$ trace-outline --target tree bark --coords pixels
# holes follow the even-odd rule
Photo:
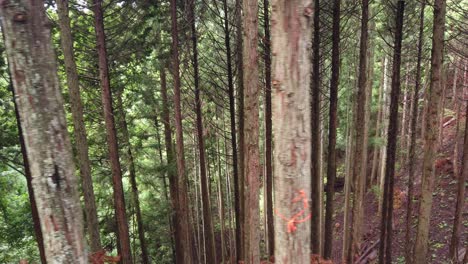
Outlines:
[[[19,111],[15,98],[16,98],[13,87],[13,83],[10,75],[10,87],[13,94],[13,101],[15,109],[16,122],[17,124],[19,141],[21,150],[24,168],[24,174],[26,178],[29,198],[34,229],[36,240],[38,246],[40,258],[42,264],[47,264],[45,253],[44,245],[39,216],[37,205],[34,195],[34,190],[32,184],[32,177],[30,167],[28,160],[26,146],[24,140],[23,133],[20,120]]]
[[[310,226],[308,222],[311,217],[318,217],[310,213],[308,206],[310,194],[311,167],[310,100],[309,96],[311,76],[310,41],[312,34],[311,29],[314,13],[314,5],[312,0],[274,0],[272,6],[272,16],[273,92],[273,107],[275,147],[274,158],[275,169],[274,173],[276,214],[275,227],[275,257],[276,263],[310,263]]]
[[[369,5],[368,0],[362,0],[361,30],[359,56],[359,64],[358,87],[356,102],[356,109],[354,129],[355,129],[354,154],[355,159],[353,163],[352,176],[354,184],[354,191],[353,195],[351,219],[351,228],[350,241],[346,259],[348,263],[353,263],[353,256],[358,252],[361,239],[361,232],[363,212],[363,204],[366,174],[367,160],[365,159],[367,149],[364,149],[365,141],[365,130],[368,129],[365,118],[365,108],[367,99],[367,58],[368,36]]]
[[[190,5],[189,20],[191,24],[192,55],[192,63],[194,70],[194,84],[196,120],[198,143],[198,147],[200,167],[201,192],[203,207],[203,214],[205,229],[206,232],[204,238],[207,251],[206,260],[209,263],[216,263],[216,248],[215,243],[214,230],[212,221],[211,208],[210,195],[208,187],[208,183],[206,169],[205,146],[203,132],[203,125],[201,104],[199,78],[198,55],[196,22],[195,9],[195,0],[191,0],[189,4]]]
[[[109,73],[107,58],[106,42],[105,37],[102,6],[102,0],[93,0],[93,11],[94,11],[97,48],[99,60],[99,69],[102,92],[102,101],[106,130],[110,164],[111,164],[112,175],[114,196],[115,215],[117,222],[117,234],[120,244],[119,254],[121,255],[121,260],[123,264],[132,263],[132,257],[129,236],[129,230],[125,208],[125,203],[122,179],[121,165],[119,159],[118,146],[112,102]]]
[[[462,229],[461,224],[463,220],[463,216],[462,215],[464,206],[465,194],[465,185],[468,178],[468,113],[468,107],[467,105],[465,116],[465,123],[464,142],[462,164],[460,171],[454,171],[454,172],[458,179],[457,198],[455,214],[452,235],[451,239],[449,256],[451,260],[457,263],[458,251],[460,244],[460,233]],[[456,144],[458,144],[458,137],[456,137]],[[461,118],[461,115],[457,115],[457,118]],[[464,253],[467,255],[468,251]],[[459,159],[456,156],[455,159]]]
[[[405,2],[401,0],[397,2],[396,18],[396,22],[393,60],[390,109],[387,150],[385,165],[385,186],[382,202],[381,233],[380,238],[379,261],[380,264],[386,263],[391,264],[392,254],[392,229],[393,207],[393,199],[394,179],[396,156],[398,129],[398,116],[399,100],[401,88],[400,78],[401,72],[401,55],[403,32],[403,23]]]
[[[73,40],[70,26],[69,9],[68,0],[56,0],[58,13],[62,47],[69,91],[71,109],[77,153],[77,160],[79,167],[82,180],[82,187],[84,195],[85,212],[87,228],[90,244],[90,248],[92,252],[97,252],[102,249],[101,244],[97,212],[91,170],[91,163],[89,158],[88,145],[85,124],[83,118],[83,107],[80,92],[77,68],[73,50]]]
[[[240,185],[238,161],[237,140],[236,126],[235,105],[235,101],[234,86],[231,53],[230,33],[229,28],[229,14],[228,9],[227,0],[223,0],[224,22],[225,45],[226,49],[227,73],[228,83],[229,103],[230,121],[231,141],[233,170],[234,186],[234,195],[236,198],[234,202],[235,210],[235,217],[236,231],[235,233],[236,249],[240,249],[242,241],[241,231],[241,214],[240,210],[241,206],[240,191]]]
[[[311,135],[311,204],[311,212],[314,217],[311,218],[311,254],[319,254],[320,248],[319,223],[320,207],[320,181],[321,177],[320,172],[320,157],[319,153],[320,145],[320,80],[320,6],[320,0],[314,0],[313,32],[312,43],[312,70],[310,87],[311,93]]]
[[[337,115],[338,93],[340,70],[340,18],[341,0],[333,0],[333,17],[332,40],[332,57],[330,89],[329,110],[329,123],[328,146],[327,171],[326,209],[325,224],[324,259],[330,259],[332,255],[333,233],[333,222],[334,200],[334,188],[336,176],[336,138],[338,123]]]
[[[257,50],[258,42],[258,0],[243,0],[243,24],[244,28],[243,35],[243,63],[244,111],[244,140],[243,145],[244,175],[245,179],[244,186],[245,190],[244,195],[244,250],[244,259],[246,263],[253,264],[260,262],[259,233],[259,193],[260,185],[259,126],[259,87],[258,54]]]
[[[266,192],[265,190],[266,202],[267,234],[268,246],[267,250],[268,256],[274,256],[274,229],[273,206],[273,179],[272,156],[272,115],[271,94],[272,90],[271,83],[271,52],[269,7],[269,0],[263,0],[264,26],[264,53],[265,75],[265,153],[265,164]]]
[[[417,232],[415,245],[414,258],[415,263],[426,263],[427,259],[429,236],[429,229],[432,201],[432,195],[435,178],[434,163],[437,147],[437,139],[439,128],[438,121],[439,99],[442,95],[441,76],[441,70],[443,62],[444,46],[445,14],[446,4],[445,0],[435,0],[434,5],[434,20],[431,63],[431,80],[429,92],[428,108],[426,118],[426,128],[424,140],[424,153],[422,175],[422,180],[420,204],[418,218]]]
[[[413,210],[412,203],[414,188],[415,160],[416,159],[410,158],[415,156],[416,150],[417,129],[418,109],[419,96],[421,76],[421,69],[422,55],[424,40],[424,17],[425,3],[424,0],[421,4],[419,27],[419,33],[417,59],[415,82],[415,87],[414,87],[412,108],[410,129],[411,131],[411,136],[409,150],[409,157],[410,157],[408,182],[407,203],[406,223],[405,244],[406,245],[405,258],[406,263],[411,264],[412,262],[412,247],[413,249],[411,238],[412,212]]]
[[[87,257],[82,224],[83,220],[77,187],[71,146],[68,133],[63,106],[63,101],[60,90],[54,51],[52,46],[49,23],[46,14],[44,5],[42,1],[30,1],[19,0],[6,2],[0,8],[0,14],[8,59],[14,91],[17,106],[31,175],[31,181],[40,221],[46,261],[52,263],[87,263]]]
[[[136,179],[136,171],[134,158],[132,150],[128,128],[128,124],[126,120],[126,116],[122,100],[122,96],[123,91],[120,91],[117,96],[118,108],[119,109],[122,121],[121,125],[123,140],[127,148],[127,154],[129,169],[130,182],[132,193],[132,200],[135,211],[136,219],[137,223],[138,237],[140,241],[141,257],[141,263],[145,264],[149,264],[149,257],[147,248],[146,244],[145,233],[142,217],[139,198],[139,193],[137,184]]]
[[[178,258],[177,263],[192,264],[194,260],[192,252],[192,247],[193,243],[192,238],[192,228],[189,220],[190,218],[187,194],[187,177],[185,169],[184,144],[182,123],[181,104],[180,78],[179,73],[178,31],[177,18],[177,0],[171,0],[172,39],[172,61],[173,71],[174,93],[175,118],[176,138],[176,150],[177,172],[177,177],[176,184],[178,192],[178,200],[176,206],[177,221],[176,228],[180,231],[181,239],[181,252],[176,252]]]

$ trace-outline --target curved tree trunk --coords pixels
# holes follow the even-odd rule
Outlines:
[[[438,115],[440,99],[442,95],[441,74],[441,70],[443,62],[444,46],[445,15],[446,5],[445,0],[435,0],[434,7],[434,20],[431,64],[431,80],[429,92],[428,106],[425,123],[426,127],[424,142],[424,153],[422,175],[422,180],[420,204],[419,210],[417,231],[414,254],[414,259],[415,263],[426,263],[428,250],[430,218],[432,205],[432,195],[435,180],[434,161],[436,156],[437,146],[437,138],[440,126],[439,125]]]
[[[311,263],[310,252],[310,218],[319,216],[312,216],[308,208],[308,202],[310,193],[311,167],[310,144],[311,140],[310,127],[310,84],[311,62],[309,58],[310,50],[311,29],[314,13],[313,0],[275,0],[271,3],[273,7],[272,16],[274,20],[272,24],[273,83],[273,107],[275,147],[274,162],[275,200],[277,215],[275,222],[275,258],[277,263]]]
[[[69,91],[71,109],[77,153],[77,160],[79,167],[82,180],[82,185],[85,209],[86,222],[87,226],[87,231],[89,238],[91,251],[94,252],[101,250],[101,244],[97,212],[93,186],[93,182],[91,172],[91,164],[88,151],[88,142],[86,136],[85,124],[83,118],[83,107],[80,92],[77,68],[73,50],[73,42],[70,24],[68,0],[57,0],[56,2],[58,11],[59,23],[62,47]]]
[[[46,259],[47,263],[87,263],[87,257],[82,224],[83,220],[77,187],[71,146],[67,129],[54,52],[51,39],[49,23],[43,1],[30,1],[18,0],[6,2],[0,7],[0,17],[2,17],[2,31],[4,35],[7,54],[19,115],[31,174],[31,181],[40,220]]]

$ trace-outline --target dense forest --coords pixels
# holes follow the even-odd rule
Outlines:
[[[0,5],[1,34],[0,54],[0,263],[152,263],[203,264],[226,263],[246,264],[371,263],[468,263],[468,123],[468,0],[348,0],[1,0]]]

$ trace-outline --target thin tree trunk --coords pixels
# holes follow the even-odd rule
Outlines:
[[[311,254],[320,254],[319,220],[320,210],[319,202],[320,198],[320,174],[319,167],[320,157],[319,153],[320,135],[320,72],[320,0],[314,0],[313,32],[312,43],[312,73],[310,87],[312,97],[311,100],[311,130],[311,182],[311,209],[313,217],[311,219]]]
[[[456,124],[455,141],[456,143],[454,148],[453,159],[453,167],[454,175],[457,176],[459,172],[459,160],[458,155],[459,157],[459,152],[460,144],[458,143],[460,138],[460,132],[461,108],[462,104],[459,103],[459,96],[457,87],[458,71],[458,66],[455,58],[454,65],[454,73],[452,89],[453,89],[453,97],[452,101],[453,109],[455,112]]]
[[[381,81],[379,86],[378,101],[377,103],[379,107],[378,106],[376,125],[375,133],[375,137],[380,137],[381,133],[380,132],[382,128],[381,127],[383,122],[382,118],[383,114],[383,87],[384,76],[384,72],[382,69],[382,72]],[[371,180],[370,184],[372,185],[376,183],[378,178],[379,173],[378,170],[381,158],[380,151],[381,146],[377,145],[375,146],[374,146],[372,163],[371,176],[370,175]],[[383,59],[382,61],[382,65],[381,66],[383,70],[385,61]]]
[[[392,75],[391,94],[390,110],[388,131],[387,158],[385,162],[385,186],[382,202],[381,233],[380,238],[379,261],[380,264],[386,263],[391,264],[392,254],[392,230],[393,208],[393,199],[394,179],[396,156],[398,129],[398,115],[399,101],[401,86],[400,80],[401,70],[401,55],[403,32],[403,23],[405,2],[401,0],[397,2],[396,19],[396,25],[395,34]]]
[[[264,0],[263,2],[265,43],[264,44],[264,53],[265,75],[265,149],[265,168],[266,190],[265,189],[266,203],[267,234],[268,246],[267,251],[269,256],[274,256],[274,230],[273,207],[273,185],[272,154],[272,124],[271,85],[271,48],[270,37],[269,0]]]
[[[203,132],[203,124],[201,104],[199,81],[198,55],[197,36],[195,9],[195,0],[191,0],[189,4],[190,5],[189,20],[191,24],[192,56],[193,54],[192,63],[194,70],[194,78],[196,122],[198,142],[198,148],[200,165],[201,193],[203,205],[203,215],[205,228],[206,232],[204,237],[207,250],[207,263],[216,263],[216,252],[214,231],[211,212],[211,206],[206,169],[205,146]]]
[[[0,9],[1,24],[16,102],[31,175],[31,181],[41,226],[42,237],[47,263],[87,263],[87,257],[82,224],[83,220],[77,187],[71,146],[68,133],[63,106],[63,101],[60,90],[54,51],[51,40],[50,30],[43,1],[30,1],[18,0],[5,3]]]
[[[24,140],[17,103],[15,99],[16,97],[14,92],[12,79],[10,75],[10,87],[13,94],[13,101],[15,109],[15,113],[18,131],[18,133],[24,168],[24,174],[26,178],[29,198],[31,208],[31,212],[36,240],[38,246],[40,258],[42,264],[47,264],[45,253],[44,245],[39,216],[37,205],[34,195],[34,190],[32,184],[32,178],[31,171],[29,165],[27,154],[26,146]]]
[[[275,121],[274,131],[275,141],[275,153],[274,157],[275,171],[275,200],[277,215],[275,222],[275,258],[277,263],[310,263],[310,225],[307,221],[312,217],[307,205],[310,195],[311,164],[310,147],[311,138],[310,129],[310,84],[311,62],[309,58],[310,51],[311,27],[313,22],[314,10],[313,0],[295,0],[291,1],[279,0],[274,0],[272,14],[273,21],[272,26],[273,82],[273,109]]]
[[[221,262],[219,263],[223,263],[226,258],[226,254],[225,227],[225,223],[226,215],[225,217],[224,195],[222,183],[222,179],[221,174],[222,176],[221,154],[220,143],[218,137],[216,140],[217,156],[218,178],[218,187],[219,209],[220,222],[221,230],[221,236],[220,234],[221,242],[221,259],[220,257]],[[216,118],[218,120],[217,115]]]
[[[102,102],[106,129],[109,158],[111,166],[113,183],[114,196],[115,216],[117,221],[118,237],[120,244],[119,251],[122,263],[127,264],[132,263],[132,257],[129,236],[129,230],[125,208],[125,203],[122,179],[121,165],[119,159],[118,146],[113,109],[108,66],[106,45],[102,7],[102,0],[93,0],[93,8],[95,20],[96,43],[98,52],[99,62],[99,69],[102,92]]]
[[[389,98],[388,97],[388,70],[389,66],[387,56],[384,59],[384,72],[383,95],[383,109],[381,137],[383,139],[387,138],[387,132],[388,124],[387,119],[389,106],[388,105]],[[379,186],[380,193],[379,198],[379,206],[378,210],[379,214],[382,212],[382,208],[383,202],[382,204],[384,189],[384,185],[385,167],[387,156],[387,147],[388,143],[387,139],[382,146],[380,155],[381,157],[380,163]]]
[[[446,94],[447,80],[447,72],[446,67],[442,67],[441,72],[441,84],[443,88],[442,93],[442,95],[440,99],[441,100],[439,114],[440,112],[439,119],[439,125],[440,127],[438,137],[438,144],[439,148],[442,148],[443,142],[443,125],[445,113]]]
[[[338,93],[340,70],[340,16],[341,0],[333,0],[333,18],[332,41],[332,63],[330,87],[329,112],[329,123],[328,146],[327,171],[326,207],[325,224],[324,259],[330,259],[332,255],[333,235],[333,223],[334,201],[334,188],[336,176],[336,138],[338,123],[337,115]]]
[[[417,232],[415,245],[414,258],[415,263],[426,263],[428,250],[430,217],[432,205],[432,195],[435,180],[434,163],[437,147],[437,139],[439,128],[438,121],[439,99],[442,95],[441,76],[441,70],[443,62],[444,46],[445,13],[446,5],[445,0],[435,0],[434,5],[434,19],[432,51],[431,66],[431,84],[429,96],[426,125],[426,129],[424,141],[424,153],[422,175],[422,180],[420,204],[418,218]]]
[[[227,73],[228,82],[229,102],[230,121],[231,141],[233,170],[234,186],[234,195],[236,199],[234,199],[236,232],[235,233],[236,249],[240,249],[241,247],[242,236],[241,235],[241,199],[239,199],[240,191],[239,167],[238,162],[237,140],[236,127],[235,104],[234,84],[233,75],[231,55],[231,45],[230,41],[229,20],[229,14],[228,9],[227,0],[223,0],[224,22],[225,45],[226,49]]]
[[[128,125],[126,119],[125,109],[122,100],[122,95],[123,91],[120,91],[117,96],[118,109],[119,109],[122,121],[122,125],[121,126],[124,144],[127,148],[127,154],[129,169],[130,182],[132,193],[132,201],[134,206],[136,218],[138,233],[138,237],[140,241],[141,257],[141,262],[145,264],[149,263],[149,257],[145,237],[145,229],[144,229],[141,211],[139,199],[139,193],[137,184],[136,179],[136,171],[134,158],[128,129]]]
[[[413,245],[411,239],[412,211],[412,203],[414,187],[415,159],[411,158],[415,156],[416,152],[417,126],[419,94],[420,89],[421,73],[422,52],[424,39],[424,16],[425,4],[424,0],[421,4],[420,11],[419,32],[417,60],[415,82],[415,88],[414,86],[411,120],[411,139],[409,147],[409,155],[410,159],[409,168],[407,202],[406,224],[405,243],[406,248],[405,255],[405,261],[409,264],[413,263],[411,258]]]
[[[259,177],[260,172],[259,139],[259,87],[258,54],[257,50],[258,40],[258,0],[243,0],[243,24],[244,28],[243,35],[243,69],[244,73],[243,77],[244,95],[244,139],[243,146],[244,172],[245,181],[244,206],[244,250],[244,260],[250,264],[260,263],[259,234],[259,190],[260,186]]]
[[[188,202],[187,177],[185,167],[184,147],[182,121],[181,106],[181,94],[180,87],[179,64],[178,40],[177,9],[177,0],[171,0],[170,4],[171,8],[172,32],[172,63],[173,69],[174,95],[175,117],[176,139],[176,149],[177,175],[176,184],[178,192],[178,200],[176,206],[176,228],[180,231],[181,239],[181,251],[176,254],[178,258],[177,263],[191,264],[194,262],[192,250],[193,241],[192,240],[192,228],[189,220],[190,218]]]
[[[77,153],[77,160],[79,167],[82,180],[82,185],[85,209],[86,223],[86,228],[89,238],[91,252],[98,252],[101,248],[101,243],[99,229],[98,219],[91,173],[91,163],[89,157],[85,125],[83,118],[83,107],[80,92],[77,68],[73,51],[73,40],[71,32],[70,24],[68,0],[56,1],[58,12],[61,41],[67,78],[67,85],[69,89],[69,93],[71,109]]]
[[[352,178],[354,182],[354,192],[352,204],[351,223],[351,233],[349,247],[346,258],[348,263],[353,263],[353,256],[359,252],[359,247],[361,239],[361,234],[363,207],[364,191],[366,175],[366,168],[367,160],[365,160],[367,150],[364,149],[365,141],[365,134],[364,130],[368,130],[365,118],[365,109],[367,98],[367,57],[368,35],[369,5],[368,0],[363,0],[362,3],[361,30],[359,57],[359,64],[358,87],[356,102],[356,109],[354,129],[355,129],[354,159],[352,173]]]
[[[462,229],[461,224],[463,220],[463,216],[462,215],[464,206],[465,194],[465,185],[468,178],[468,113],[468,107],[467,105],[465,116],[465,125],[464,140],[463,155],[462,162],[461,171],[453,171],[458,179],[457,198],[455,214],[449,254],[451,260],[457,263],[458,251],[460,244],[460,233]],[[456,137],[456,143],[458,146],[458,137]],[[465,252],[465,260],[468,253],[468,252]],[[462,118],[458,113],[457,118]],[[456,82],[456,74],[454,78],[454,82]],[[455,159],[459,159],[456,156]],[[462,103],[457,103],[460,105]]]

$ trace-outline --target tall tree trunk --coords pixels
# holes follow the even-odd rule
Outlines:
[[[228,83],[229,101],[230,123],[231,139],[232,157],[234,185],[234,195],[237,199],[234,199],[236,231],[235,233],[236,249],[240,249],[242,240],[241,231],[241,199],[239,199],[240,191],[238,158],[236,126],[235,103],[234,85],[232,65],[231,54],[230,32],[229,29],[229,14],[228,9],[227,0],[223,0],[224,22],[225,45],[226,49],[227,73]]]
[[[187,177],[185,167],[184,147],[182,121],[181,106],[181,94],[180,87],[179,64],[178,40],[177,9],[177,0],[171,0],[172,39],[172,63],[173,69],[174,95],[175,117],[176,139],[176,147],[177,175],[176,185],[178,192],[178,200],[176,206],[176,228],[180,231],[181,239],[181,252],[176,252],[178,258],[177,263],[190,264],[194,262],[192,251],[192,228],[189,220],[190,218],[187,194]]]
[[[58,12],[61,41],[67,78],[67,84],[69,89],[69,93],[71,109],[77,153],[77,160],[80,170],[82,181],[82,187],[84,195],[85,214],[87,227],[86,228],[89,237],[91,252],[98,252],[101,248],[101,244],[97,212],[93,187],[93,182],[91,174],[91,163],[89,157],[85,125],[83,118],[83,107],[80,92],[77,68],[73,50],[73,40],[71,32],[70,24],[68,0],[56,1]]]
[[[269,7],[269,0],[264,0],[263,2],[265,43],[264,44],[264,53],[265,75],[265,149],[265,167],[266,189],[265,193],[266,199],[266,214],[268,235],[267,233],[268,247],[267,252],[269,256],[274,256],[274,229],[273,206],[273,181],[272,158],[272,121],[271,88],[271,53]]]
[[[445,109],[447,80],[447,75],[448,71],[446,68],[448,67],[442,67],[441,72],[441,84],[443,88],[442,91],[442,95],[440,99],[441,100],[440,104],[439,115],[439,127],[440,125],[438,136],[438,140],[437,140],[439,148],[441,148],[443,144],[443,125],[445,113]]]
[[[388,117],[389,106],[388,79],[388,75],[389,64],[388,66],[389,60],[385,55],[384,60],[384,65],[383,69],[384,73],[383,90],[383,99],[382,122],[381,139],[387,138],[388,132],[387,127],[388,129],[387,115]],[[379,207],[378,209],[379,215],[382,211],[382,204],[384,189],[384,182],[387,154],[387,146],[388,144],[386,140],[381,148],[381,152],[380,154],[381,158],[380,162],[379,185],[380,194],[379,197]]]
[[[162,107],[162,115],[164,130],[164,136],[166,156],[168,168],[169,187],[170,193],[172,212],[171,221],[174,229],[175,251],[174,257],[175,259],[175,263],[183,263],[181,259],[183,249],[181,244],[182,242],[182,235],[178,229],[177,222],[177,218],[178,216],[176,211],[178,198],[178,192],[176,182],[176,175],[173,168],[175,162],[174,157],[172,138],[172,133],[170,125],[169,103],[168,99],[166,78],[165,67],[160,70],[161,87]]]
[[[149,257],[147,248],[146,244],[145,235],[139,199],[139,193],[137,184],[136,179],[136,171],[134,158],[132,150],[128,128],[128,124],[126,120],[126,116],[122,99],[122,95],[123,91],[120,91],[117,96],[118,109],[120,113],[122,121],[121,130],[122,128],[123,141],[127,148],[127,154],[129,169],[130,182],[132,193],[132,200],[135,211],[138,233],[138,237],[140,241],[141,257],[141,263],[145,264],[149,263]]]
[[[427,259],[429,236],[429,228],[432,203],[432,195],[435,178],[434,163],[437,147],[437,139],[439,128],[438,121],[439,99],[442,95],[441,74],[441,70],[443,62],[445,19],[445,14],[446,4],[445,0],[435,0],[434,5],[434,20],[431,65],[431,80],[429,92],[428,108],[426,124],[426,130],[424,140],[424,153],[422,175],[422,180],[420,204],[418,218],[417,232],[415,245],[414,258],[415,263],[426,263]]]
[[[39,216],[37,205],[34,195],[34,190],[32,184],[32,177],[27,155],[26,145],[25,144],[20,119],[19,110],[15,99],[16,97],[14,92],[12,79],[10,75],[10,87],[13,94],[13,99],[15,110],[16,121],[18,130],[18,134],[19,140],[22,156],[24,168],[24,174],[26,178],[29,198],[31,208],[31,212],[36,240],[38,246],[40,258],[42,264],[47,264],[45,253],[44,245]]]
[[[391,94],[390,111],[388,132],[387,155],[386,153],[387,158],[385,162],[385,178],[384,193],[382,201],[381,234],[380,238],[379,261],[380,264],[386,263],[391,264],[392,236],[393,201],[394,177],[395,170],[396,154],[398,130],[398,115],[399,101],[401,86],[400,80],[401,70],[401,55],[403,32],[403,23],[405,2],[401,0],[397,2],[396,19],[396,25],[395,34],[392,75]]]
[[[353,263],[353,256],[359,252],[359,247],[361,239],[361,234],[363,207],[364,191],[367,167],[366,153],[367,149],[364,149],[365,141],[365,134],[364,130],[368,130],[365,118],[365,109],[367,98],[367,58],[368,36],[369,5],[368,0],[362,0],[361,28],[359,60],[358,90],[356,100],[356,109],[354,129],[355,129],[354,154],[355,159],[353,163],[352,176],[354,184],[354,192],[352,204],[351,225],[351,233],[349,247],[346,258],[348,263]]]
[[[452,87],[453,91],[452,101],[453,109],[455,112],[456,123],[455,140],[456,143],[454,148],[453,159],[453,167],[454,175],[457,175],[459,172],[459,158],[458,158],[460,150],[460,144],[458,143],[460,138],[460,132],[461,108],[462,104],[459,103],[459,96],[457,87],[458,73],[458,66],[456,62],[456,58],[455,57],[454,64],[454,70],[453,83]]]
[[[118,145],[113,111],[111,90],[107,58],[106,42],[105,37],[102,6],[102,0],[93,0],[93,8],[95,20],[95,26],[97,46],[99,61],[99,69],[102,92],[102,101],[107,137],[107,141],[112,174],[114,197],[115,215],[117,222],[117,236],[120,242],[119,253],[121,256],[121,260],[123,264],[132,263],[132,257],[129,236],[129,230],[125,208],[125,203],[122,179],[121,165],[119,160]]]
[[[236,245],[237,262],[244,259],[244,249],[245,245],[243,244],[245,224],[244,225],[245,215],[245,208],[244,195],[245,191],[244,154],[244,89],[243,48],[243,30],[242,15],[243,3],[245,0],[235,0],[236,17],[235,22],[237,31],[236,34],[236,56],[237,77],[238,117],[238,131],[239,135],[237,156],[238,160],[238,183],[239,193],[235,200],[239,200],[240,204],[239,213],[240,227],[237,231],[236,237],[239,236],[241,240]]]
[[[83,220],[77,187],[71,146],[68,133],[63,106],[63,101],[60,90],[54,51],[51,40],[50,30],[43,1],[30,1],[18,0],[4,3],[0,9],[1,22],[17,107],[26,149],[26,153],[31,174],[31,181],[40,221],[46,261],[52,263],[87,263],[86,250],[82,224]]]
[[[198,147],[200,166],[201,191],[203,207],[203,214],[205,229],[206,232],[204,237],[207,250],[207,263],[216,263],[216,251],[214,231],[212,220],[210,196],[208,188],[208,183],[206,169],[205,148],[203,132],[203,125],[201,103],[199,81],[198,55],[197,38],[197,33],[195,17],[195,0],[191,0],[190,3],[189,20],[191,24],[192,56],[193,54],[192,63],[194,70],[194,83],[196,120],[198,143]]]
[[[311,182],[311,210],[313,216],[311,220],[311,254],[319,254],[320,248],[319,224],[320,206],[320,181],[321,177],[319,168],[320,158],[319,152],[320,136],[320,73],[320,0],[314,0],[313,32],[312,47],[312,71],[310,87],[311,93],[311,130]]]
[[[325,223],[324,259],[330,259],[332,255],[333,233],[334,192],[334,188],[336,176],[336,138],[338,123],[337,115],[338,93],[340,70],[340,16],[341,0],[333,0],[333,17],[332,40],[332,57],[330,89],[329,110],[329,122],[328,145],[327,172],[326,210]]]
[[[259,87],[258,54],[257,50],[258,42],[258,0],[243,0],[243,30],[243,69],[244,73],[243,77],[244,97],[244,140],[243,145],[244,175],[245,179],[244,186],[245,190],[244,195],[244,241],[243,246],[245,250],[244,255],[244,259],[246,263],[253,264],[260,262],[259,235],[259,200],[260,178],[259,131]]]
[[[275,166],[275,200],[277,215],[275,222],[275,258],[278,263],[310,263],[310,229],[309,218],[318,216],[312,215],[308,208],[308,202],[310,195],[311,165],[310,144],[311,140],[310,127],[310,86],[311,62],[309,58],[310,50],[311,28],[315,9],[312,0],[274,0],[272,4],[273,8],[272,15],[274,19],[272,25],[273,83],[273,106],[275,146],[274,162]]]
[[[468,105],[466,108],[465,121],[464,144],[463,150],[463,154],[461,170],[454,171],[458,179],[457,198],[455,214],[449,254],[451,260],[457,263],[458,251],[460,243],[460,230],[462,230],[461,224],[463,218],[462,214],[464,206],[465,194],[465,185],[468,178],[468,113]],[[456,144],[458,144],[458,137],[456,137]],[[457,78],[455,74],[454,81],[455,82]],[[457,115],[457,118],[461,118],[461,115]],[[455,157],[456,161],[457,162],[458,157]],[[468,251],[464,254],[467,255]],[[460,105],[462,103],[457,103]]]
[[[410,129],[411,131],[411,136],[409,148],[409,157],[410,157],[408,181],[407,203],[406,222],[405,245],[406,246],[405,257],[405,261],[409,264],[413,263],[411,258],[412,254],[411,228],[412,222],[412,203],[414,187],[415,159],[411,158],[415,156],[416,150],[417,129],[418,109],[419,96],[421,76],[421,67],[424,36],[424,18],[425,2],[423,1],[420,8],[419,25],[418,50],[417,55],[417,60],[415,81],[415,85],[413,94],[413,98]]]

